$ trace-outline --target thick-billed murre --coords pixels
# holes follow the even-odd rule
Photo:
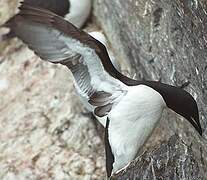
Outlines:
[[[187,119],[202,136],[202,131],[199,119],[198,107],[193,97],[187,92],[180,88],[154,81],[139,81],[128,78],[115,69],[111,62],[107,52],[105,46],[95,39],[86,33],[80,30],[62,18],[49,11],[29,6],[23,3],[18,14],[13,20],[15,35],[19,38],[42,59],[54,63],[59,63],[68,67],[73,74],[75,86],[80,95],[87,100],[89,106],[96,116],[105,127],[105,134],[106,166],[108,177],[124,167],[135,158],[138,151],[143,145],[153,131],[160,119],[164,108],[169,108]]]

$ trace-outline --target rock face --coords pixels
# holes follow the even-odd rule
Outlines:
[[[122,179],[203,179],[207,179],[207,144],[206,140],[207,136],[207,5],[206,1],[188,0],[180,1],[182,0],[132,0],[128,1],[122,0],[113,1],[103,0],[96,0],[94,3],[94,13],[97,21],[106,33],[117,56],[128,68],[124,67],[124,69],[130,69],[130,76],[139,79],[158,80],[162,82],[182,87],[193,95],[198,104],[201,123],[204,133],[201,138],[187,121],[169,111],[165,112],[161,121],[142,151],[148,151],[136,159],[133,167],[127,169],[125,173],[120,174],[115,178]],[[174,136],[175,132],[179,136]]]
[[[129,170],[124,173],[121,173],[111,179],[125,180],[126,179],[137,179],[141,180],[152,179],[175,180],[184,179],[193,180],[199,180],[203,179],[200,172],[198,162],[195,158],[194,152],[192,151],[191,147],[186,145],[176,134],[170,138],[168,142],[164,142],[160,147],[152,151],[146,152],[134,162],[130,165]]]
[[[150,79],[157,80],[178,86],[189,85],[184,88],[193,95],[198,103],[201,121],[204,132],[204,137],[200,137],[186,120],[182,119],[169,111],[164,112],[162,120],[136,159],[125,171],[111,178],[114,179],[142,179],[149,180],[153,179],[186,180],[207,180],[207,144],[206,140],[207,134],[207,57],[207,5],[205,1],[189,0],[127,0],[94,0],[94,13],[110,40],[116,55],[123,64],[123,69],[128,71],[131,76],[141,79]],[[59,179],[104,179],[105,175],[103,147],[101,142],[90,119],[81,115],[82,108],[74,91],[71,77],[64,67],[42,62],[19,41],[13,40],[7,43],[0,44],[0,170],[0,179]],[[14,0],[0,0],[0,23],[2,23],[12,15],[18,3]]]

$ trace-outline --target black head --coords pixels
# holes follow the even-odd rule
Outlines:
[[[148,83],[147,85],[151,87],[160,93],[165,101],[167,107],[171,109],[177,113],[182,116],[190,122],[199,133],[201,136],[202,134],[202,129],[199,120],[199,114],[197,104],[195,100],[189,93],[184,90],[180,88],[164,84],[157,82],[146,82]]]
[[[179,114],[189,121],[199,133],[202,137],[202,129],[200,124],[199,117],[198,107],[196,102],[194,98],[187,92],[182,89],[178,88],[175,89],[176,93],[178,93],[177,98],[181,98],[177,100],[176,99],[168,101],[170,100],[167,100],[166,102],[167,106],[173,110],[177,113]]]

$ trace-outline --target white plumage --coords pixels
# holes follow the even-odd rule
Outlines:
[[[77,27],[82,27],[90,14],[91,8],[91,0],[69,0],[70,2],[70,11],[65,17],[65,19],[72,23],[73,24]]]
[[[115,160],[113,166],[113,173],[125,166],[135,158],[138,149],[143,145],[150,135],[158,122],[160,120],[163,109],[166,105],[161,95],[150,87],[143,85],[139,85],[137,86],[129,87],[127,93],[120,101],[110,112],[108,116],[110,120],[109,129],[109,140]]]
[[[96,31],[91,31],[93,32],[89,32],[89,34],[103,44],[107,49],[107,51],[111,60],[111,61],[116,69],[120,71],[121,71],[121,68],[119,63],[115,57],[113,53],[110,49],[109,45],[105,36],[102,32]]]

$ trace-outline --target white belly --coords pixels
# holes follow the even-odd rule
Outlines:
[[[70,5],[71,5],[69,14],[65,16],[65,20],[66,19],[77,27],[79,28],[84,24],[90,13],[91,7],[91,0],[70,0]]]
[[[111,111],[108,116],[110,120],[109,127],[109,140],[115,159],[113,166],[113,172],[115,172],[126,165],[135,158],[138,151],[149,137],[161,117],[163,109],[166,105],[161,95],[150,87],[143,85],[129,87],[129,91],[117,105]]]

